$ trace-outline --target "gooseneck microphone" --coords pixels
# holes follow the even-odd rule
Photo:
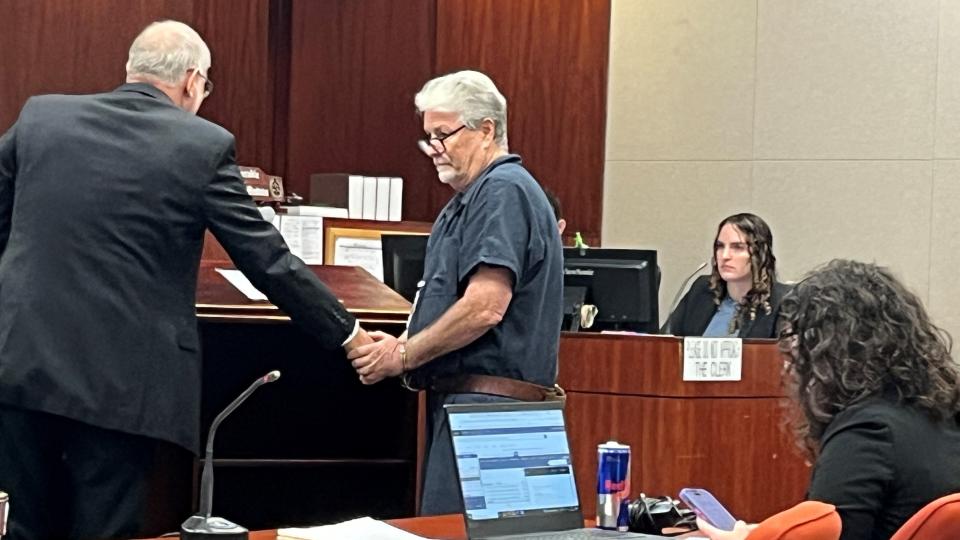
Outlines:
[[[0,539],[6,534],[6,528],[7,520],[9,512],[9,497],[7,493],[0,491]]]
[[[662,335],[670,330],[670,320],[675,309],[676,309],[682,294],[685,290],[689,282],[707,266],[710,261],[708,260],[700,264],[682,283],[680,287],[677,291],[670,306],[666,320],[659,330]]]
[[[211,516],[214,478],[213,473],[213,451],[215,434],[220,423],[254,392],[262,385],[276,381],[280,376],[280,371],[274,370],[256,380],[215,418],[209,430],[206,446],[201,481],[200,504],[198,513],[190,517],[182,524],[180,538],[184,540],[214,539],[221,540],[248,540],[248,530],[225,519]]]

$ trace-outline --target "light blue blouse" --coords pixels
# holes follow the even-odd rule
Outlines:
[[[703,337],[735,337],[739,334],[739,329],[731,333],[729,330],[731,322],[736,313],[736,303],[730,296],[726,296],[721,302],[703,334]]]

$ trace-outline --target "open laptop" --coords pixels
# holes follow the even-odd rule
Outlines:
[[[668,537],[585,528],[576,488],[570,451],[563,416],[562,401],[531,403],[515,402],[445,405],[456,462],[467,532],[470,539],[491,538],[621,538],[656,539]]]

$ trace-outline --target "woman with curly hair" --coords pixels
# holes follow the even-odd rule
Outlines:
[[[785,379],[790,399],[788,419],[800,444],[815,463],[807,498],[836,505],[842,521],[842,540],[889,539],[906,520],[932,500],[960,490],[960,371],[950,355],[951,338],[931,322],[919,299],[886,270],[873,264],[836,260],[815,271],[794,287],[781,304],[779,340],[785,363]],[[733,532],[721,532],[704,524],[704,532],[716,540],[745,538],[750,526],[739,524]]]
[[[776,259],[773,253],[773,239],[768,225],[758,216],[746,212],[727,217],[718,226],[711,263],[711,275],[698,278],[670,317],[668,328],[672,334],[684,336],[734,336],[752,338],[772,338],[775,334],[775,324],[779,302],[789,289],[786,285],[776,282]]]

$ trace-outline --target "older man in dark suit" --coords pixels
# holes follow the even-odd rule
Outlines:
[[[352,317],[308,268],[288,250],[277,231],[263,219],[247,193],[234,159],[234,138],[227,130],[194,115],[213,86],[209,81],[210,51],[196,32],[182,23],[167,20],[147,27],[130,47],[126,84],[110,93],[80,96],[54,95],[34,97],[25,104],[15,125],[0,140],[0,485],[13,501],[9,538],[106,538],[136,535],[143,514],[147,465],[159,445],[171,443],[195,451],[199,445],[200,362],[194,304],[196,282],[204,230],[211,230],[252,283],[326,346],[351,349],[370,340]]]

